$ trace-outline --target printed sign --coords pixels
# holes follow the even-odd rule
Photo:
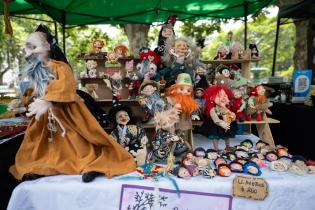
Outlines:
[[[236,197],[241,197],[249,199],[258,200],[264,200],[268,195],[268,184],[263,178],[259,178],[250,176],[236,176],[233,180],[233,196]]]
[[[311,83],[312,75],[312,70],[294,70],[293,75],[293,93],[292,100],[293,104],[295,102],[299,103],[300,102],[304,102],[305,98],[307,95],[309,91]]]
[[[219,194],[190,191],[180,190],[180,197],[175,190],[166,189],[162,188],[158,188],[135,185],[126,185],[122,185],[120,201],[120,206],[119,210],[141,210],[145,209],[148,210],[152,209],[171,210],[232,210],[232,196],[230,195]]]

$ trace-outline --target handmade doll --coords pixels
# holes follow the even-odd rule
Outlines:
[[[127,54],[129,51],[127,47],[124,45],[120,44],[118,45],[114,48],[114,52],[118,58],[123,58],[127,57]]]
[[[218,47],[217,54],[214,59],[215,60],[221,60],[230,59],[231,57],[231,55],[228,48],[224,45],[221,45]]]
[[[241,158],[246,159],[249,157],[249,153],[248,155],[247,151],[241,149],[237,149],[234,151],[237,158]]]
[[[214,171],[210,167],[210,165],[211,161],[205,157],[207,156],[207,155],[205,150],[203,148],[199,147],[194,150],[195,162],[197,164],[198,172],[201,175],[207,178],[213,178],[215,175]]]
[[[153,141],[152,142],[153,147],[152,151],[151,160],[159,162],[165,162],[169,156],[173,156],[180,161],[188,150],[189,147],[185,143],[182,138],[175,134],[174,124],[179,121],[178,112],[177,108],[173,108],[168,110],[155,113],[154,118],[156,126],[156,133]]]
[[[141,85],[139,90],[141,95],[138,99],[138,101],[144,111],[145,116],[144,117],[143,122],[147,122],[152,119],[155,113],[167,109],[167,105],[160,95],[159,92],[159,87],[157,83],[153,81],[149,80],[145,80]]]
[[[121,94],[122,88],[122,79],[121,72],[114,72],[110,77],[111,86],[112,90],[113,96],[116,96],[119,100],[122,99],[122,92]]]
[[[259,59],[259,51],[256,44],[255,38],[251,39],[251,40],[249,44],[249,48],[251,52],[251,58],[254,59]]]
[[[158,65],[159,65],[160,61],[160,56],[156,53],[150,50],[142,50],[139,54],[140,60],[142,62],[138,64],[137,67],[138,70],[141,74],[145,81],[146,80],[153,80],[156,74]]]
[[[243,165],[243,171],[244,173],[248,173],[248,174],[256,176],[260,176],[262,173],[258,165],[255,163],[251,161],[249,161]]]
[[[141,74],[138,72],[131,72],[128,76],[130,79],[130,83],[126,86],[128,86],[128,91],[129,95],[128,99],[134,99],[138,96],[139,92],[139,89],[142,83],[141,80]]]
[[[185,167],[188,171],[191,176],[195,176],[199,175],[199,171],[197,165],[195,161],[195,157],[192,153],[188,152],[184,157],[182,160],[182,164],[184,168]]]
[[[194,87],[195,88],[199,88],[206,89],[209,85],[206,76],[206,65],[202,63],[199,61],[197,61],[194,65],[193,69],[194,69],[193,75]]]
[[[239,144],[246,147],[249,149],[249,150],[253,148],[253,143],[250,139],[246,139],[244,140]]]
[[[97,72],[96,68],[97,66],[97,62],[94,60],[87,60],[86,65],[88,72],[88,77],[91,78],[96,78],[97,76],[96,72]]]
[[[57,41],[50,33],[47,27],[40,25],[35,33],[31,33],[27,39],[25,47],[27,65],[24,69],[24,73],[32,83],[34,87],[34,94],[37,98],[28,107],[28,112],[27,116],[32,117],[25,134],[24,139],[16,155],[15,161],[15,165],[10,168],[10,171],[17,180],[33,180],[45,176],[61,174],[82,174],[82,180],[85,182],[90,182],[100,175],[105,175],[109,177],[122,174],[129,173],[135,170],[136,165],[131,155],[126,151],[106,133],[84,104],[82,100],[76,93],[76,83],[73,76],[71,67],[69,66],[65,57],[58,46],[56,45]]]
[[[113,131],[111,132],[111,136],[126,150],[133,156],[138,166],[141,166],[145,164],[146,160],[147,153],[147,149],[146,144],[149,142],[144,129],[136,125],[130,123],[132,116],[132,112],[130,108],[126,106],[123,106],[115,102],[110,110],[109,109],[108,117],[112,122],[115,126]]]
[[[295,174],[300,175],[304,175],[308,173],[309,169],[306,164],[305,165],[306,160],[303,156],[297,155],[296,155],[292,157],[292,163],[289,168],[289,171]]]
[[[174,27],[176,20],[176,16],[169,16],[167,21],[163,24],[159,33],[158,40],[158,45],[156,49],[154,51],[161,56],[163,56],[166,48],[166,43],[168,39],[173,39],[175,36]]]
[[[188,179],[191,178],[191,174],[189,173],[188,169],[187,169],[184,167],[178,167],[176,171],[175,169],[175,174],[176,174],[178,178]]]
[[[254,162],[261,168],[266,166],[266,165],[265,161],[259,158],[257,154],[253,156],[250,158],[250,161]]]
[[[245,52],[244,48],[242,47],[240,43],[236,42],[235,42],[232,47],[232,52],[231,50],[232,56],[231,54],[231,59],[236,60],[247,58]]]
[[[189,42],[186,38],[175,38],[177,39],[172,39],[168,40],[166,47],[166,52],[164,56],[163,55],[162,60],[167,66],[168,67],[161,70],[156,74],[155,81],[159,82],[163,79],[166,80],[166,87],[168,87],[174,84],[177,78],[178,74],[184,73],[188,73],[192,78],[192,70],[193,69],[189,68],[188,64],[192,63],[191,48],[192,48],[190,43]]]
[[[195,95],[194,99],[198,104],[199,117],[202,118],[203,118],[203,116],[205,112],[205,100],[203,96],[204,96],[204,89],[200,88],[196,88],[195,91]]]
[[[256,120],[258,121],[262,121],[263,119],[263,113],[272,114],[270,110],[269,109],[272,105],[272,103],[267,100],[265,94],[265,88],[261,85],[256,85],[250,92],[250,97],[248,100],[248,106],[246,112],[247,112],[246,119],[247,121],[251,121],[251,116],[254,114],[256,114]]]
[[[273,151],[270,151],[266,153],[265,158],[267,161],[271,162],[277,160],[278,160],[278,158],[277,154]]]
[[[243,171],[243,164],[242,164],[238,162],[232,162],[229,164],[229,168],[230,168],[232,172],[237,173],[242,173]]]
[[[289,168],[289,167],[285,161],[277,160],[276,161],[272,161],[270,164],[270,168],[274,171],[283,172],[287,171]]]
[[[217,174],[220,176],[225,177],[229,177],[231,174],[231,170],[227,164],[220,164],[219,166],[218,164],[217,170]]]
[[[222,157],[218,157],[218,158],[214,160],[214,164],[217,168],[220,164],[227,164],[227,161]]]
[[[193,97],[193,87],[190,75],[186,73],[182,73],[177,76],[176,84],[175,84],[170,87],[166,90],[166,98],[169,104],[173,107],[178,106],[181,111],[180,116],[180,120],[176,125],[176,129],[178,134],[181,135],[187,135],[187,130],[192,129],[192,124],[191,119],[195,120],[199,120],[198,112],[197,107],[198,109],[198,105],[196,102]],[[184,138],[185,141],[188,138]]]
[[[213,149],[208,149],[207,151],[206,149],[206,154],[208,155],[205,157],[211,160],[214,160],[218,158],[218,156],[219,156],[217,151]]]
[[[228,67],[223,65],[219,65],[216,69],[216,74],[214,82],[214,85],[217,85],[229,87],[231,86],[230,71]]]
[[[104,46],[104,41],[100,40],[101,39],[97,39],[93,41],[91,52],[92,54],[96,54],[100,53],[102,49]]]
[[[241,122],[243,122],[245,120],[244,111],[246,107],[246,103],[242,96],[241,91],[238,89],[233,89],[233,97],[231,105],[231,111],[233,111],[236,115],[236,119]]]
[[[209,138],[213,143],[214,150],[218,150],[219,139],[224,139],[226,146],[226,150],[231,150],[230,143],[230,138],[234,137],[236,133],[237,127],[235,114],[228,108],[230,100],[232,96],[231,90],[226,87],[220,86],[210,86],[205,92],[206,105],[207,117],[202,125],[200,129],[200,133]]]
[[[257,150],[261,150],[263,147],[268,146],[269,146],[269,144],[261,140],[259,140],[256,144],[256,148]]]

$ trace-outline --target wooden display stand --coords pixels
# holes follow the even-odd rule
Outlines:
[[[245,125],[245,128],[248,133],[251,133],[251,125],[255,125],[257,129],[258,135],[261,140],[267,143],[273,148],[275,148],[275,144],[274,141],[269,124],[274,124],[279,123],[281,122],[277,120],[272,118],[268,118],[265,114],[263,117],[264,121],[254,121],[256,120],[242,122],[238,122],[238,124],[242,124]],[[259,59],[241,59],[239,60],[217,60],[203,61],[204,63],[209,64],[217,65],[222,64],[235,64],[240,63],[242,67],[241,68],[241,75],[249,80],[251,76],[250,64],[253,62],[258,62],[261,60]]]
[[[280,121],[270,118],[265,115],[262,121],[251,121],[239,122],[239,124],[243,124],[247,132],[251,134],[251,125],[255,125],[257,129],[259,138],[263,141],[267,143],[274,148],[275,146],[274,140],[270,129],[269,124],[280,123]],[[102,78],[81,78],[81,82],[84,87],[87,84],[97,84],[98,88],[97,88],[96,92],[99,97],[97,101],[107,113],[112,105],[112,92],[106,85]],[[240,60],[219,60],[201,61],[207,64],[212,64],[216,65],[223,64],[233,64],[240,63],[242,67],[241,71],[241,75],[246,78],[249,79],[251,75],[250,68],[250,64],[253,62],[258,62],[260,59],[244,59]],[[144,114],[137,101],[137,100],[128,100],[128,88],[125,87],[126,82],[127,81],[123,80],[123,84],[122,97],[121,104],[131,107],[132,110],[135,116],[143,118]],[[105,62],[106,58],[105,56],[101,57],[82,55],[79,57],[84,60],[96,60],[98,64],[97,69],[97,76],[101,72],[106,72]],[[118,60],[122,64],[119,70],[124,78],[126,74],[125,65],[126,61],[132,60],[132,58],[123,58]],[[151,123],[147,123],[140,125],[144,128],[150,130],[149,135],[150,137],[152,134],[152,130],[156,127]],[[192,133],[190,130],[188,134],[188,140],[194,149],[194,143]],[[193,126],[200,125],[202,124],[202,121],[193,121]],[[140,60],[135,59],[134,59],[136,64]]]

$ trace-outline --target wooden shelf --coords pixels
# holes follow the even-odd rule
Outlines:
[[[214,60],[200,61],[207,64],[228,64],[243,63],[254,62],[258,62],[261,60],[259,59],[240,59],[234,60],[228,59],[230,60]]]
[[[267,120],[262,121],[258,121],[254,120],[250,121],[238,122],[238,124],[276,124],[280,123],[280,121],[272,118],[267,118]]]

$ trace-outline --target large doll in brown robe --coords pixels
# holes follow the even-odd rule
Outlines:
[[[34,116],[31,121],[26,131],[24,139],[16,156],[15,165],[10,167],[10,171],[16,179],[28,180],[32,180],[43,176],[61,174],[82,174],[82,181],[87,182],[92,181],[96,176],[103,175],[110,177],[131,172],[135,170],[136,165],[131,155],[126,151],[104,131],[76,93],[76,83],[72,74],[72,70],[68,64],[62,61],[57,61],[50,58],[59,58],[53,56],[56,47],[50,33],[36,32],[30,34],[25,46],[26,56],[29,65],[25,69],[26,73],[28,77],[34,85],[34,94],[37,98],[28,107],[28,116]],[[45,31],[45,28],[39,27],[41,31]]]

